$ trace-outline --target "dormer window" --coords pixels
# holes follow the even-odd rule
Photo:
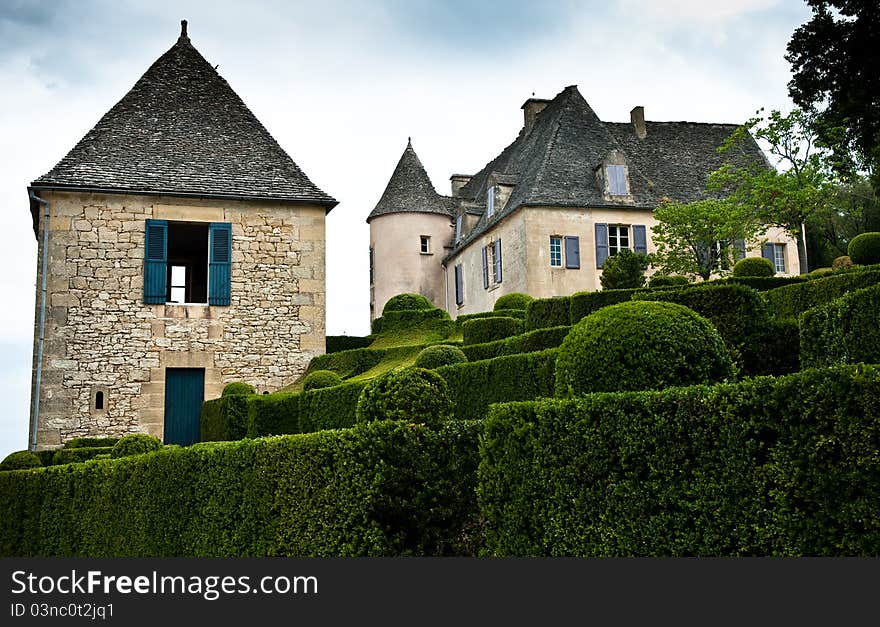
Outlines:
[[[624,165],[606,165],[605,167],[608,193],[611,195],[628,195],[625,167]]]
[[[495,186],[490,186],[487,191],[487,217],[490,218],[494,215],[495,194]]]

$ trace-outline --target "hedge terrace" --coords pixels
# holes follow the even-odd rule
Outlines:
[[[776,318],[797,320],[798,316],[809,309],[832,301],[852,291],[880,283],[880,268],[873,267],[833,273],[832,275],[777,288],[763,294],[769,309]]]

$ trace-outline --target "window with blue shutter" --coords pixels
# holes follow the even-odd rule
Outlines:
[[[596,267],[601,269],[608,256],[608,225],[604,223],[597,223],[595,226],[595,237],[596,259]]]
[[[621,165],[608,165],[606,168],[606,175],[608,182],[608,193],[611,195],[627,195],[627,191],[625,170],[625,166]]]
[[[494,281],[497,285],[502,282],[502,267],[501,244],[500,238],[494,241]]]
[[[746,250],[745,241],[742,239],[738,239],[734,241],[735,256],[735,260],[739,260],[745,258],[746,254]]]
[[[637,254],[647,254],[647,250],[646,225],[633,225],[632,227],[633,231],[634,251]]]
[[[481,250],[482,254],[482,263],[483,283],[484,289],[488,289],[489,284],[488,263],[488,247],[484,246]]]
[[[208,304],[224,306],[230,304],[231,294],[231,265],[232,235],[230,223],[211,223],[209,229],[209,253]]]
[[[494,213],[495,190],[494,186],[488,188],[487,193],[487,217],[492,217]]]
[[[567,269],[580,269],[579,237],[575,236],[565,236],[565,260]]]
[[[461,264],[454,265],[455,285],[455,292],[456,304],[460,307],[463,303],[463,287],[462,268]]]
[[[765,243],[762,247],[762,257],[769,260],[769,261],[774,262],[774,247],[772,243]]]
[[[165,304],[167,296],[167,254],[168,222],[164,220],[147,219],[145,227],[144,288],[144,304]]]

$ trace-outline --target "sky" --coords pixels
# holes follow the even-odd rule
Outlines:
[[[646,120],[742,123],[760,108],[791,110],[786,85],[791,76],[784,49],[795,28],[809,19],[810,11],[802,0],[508,0],[427,0],[323,1],[277,0],[0,0],[0,206],[6,219],[0,235],[0,294],[0,459],[27,446],[32,359],[37,247],[29,212],[26,185],[51,169],[176,41],[184,18],[192,44],[208,59],[313,182],[340,202],[327,217],[327,334],[369,334],[368,229],[365,219],[377,202],[409,138],[439,193],[450,194],[449,175],[477,172],[516,137],[523,123],[520,106],[528,97],[550,98],[574,84],[603,121],[628,121],[631,108],[644,105]]]

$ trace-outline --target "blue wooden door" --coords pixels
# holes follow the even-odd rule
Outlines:
[[[164,443],[169,444],[189,445],[199,441],[200,431],[200,415],[204,397],[204,369],[182,368],[167,368],[165,386]]]

